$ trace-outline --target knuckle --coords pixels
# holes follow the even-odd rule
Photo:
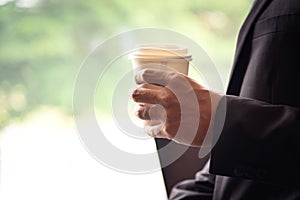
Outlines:
[[[183,77],[181,77],[183,76],[178,73],[173,73],[172,75],[171,73],[172,79],[172,80],[176,82],[181,81]]]
[[[171,92],[168,92],[164,93],[161,97],[163,107],[167,110],[176,108],[177,106],[178,108],[179,103],[178,105],[178,101],[175,95],[174,96]]]
[[[171,74],[171,80],[173,84],[183,84],[181,83],[185,82],[185,78],[182,74],[178,73],[175,73]]]
[[[169,97],[166,93],[162,93],[160,96],[161,101],[163,106],[167,106],[167,103],[169,99]]]
[[[162,102],[163,103],[168,103],[172,98],[171,91],[167,88],[164,87],[163,90],[160,91],[159,95]]]
[[[179,73],[172,71],[171,72],[167,72],[167,74],[171,79],[172,80],[180,75],[179,74]]]

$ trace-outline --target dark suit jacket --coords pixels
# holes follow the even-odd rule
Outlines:
[[[227,106],[226,118],[223,130],[211,153],[210,166],[199,172],[194,180],[189,180],[178,184],[173,190],[170,196],[171,199],[247,199],[252,200],[279,199],[300,199],[300,0],[257,0],[241,29],[238,41],[234,64],[226,96]]]

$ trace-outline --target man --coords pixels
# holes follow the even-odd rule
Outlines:
[[[137,75],[136,82],[142,85],[133,92],[133,99],[139,103],[159,104],[164,107],[164,111],[155,107],[140,106],[137,115],[142,119],[147,120],[166,117],[164,129],[159,132],[153,130],[148,133],[153,136],[172,139],[180,143],[202,147],[211,120],[217,120],[222,108],[213,105],[210,100],[211,96],[218,102],[226,101],[226,118],[221,134],[212,150],[210,160],[202,171],[198,172],[194,180],[187,180],[176,185],[170,195],[170,199],[252,199],[300,199],[300,43],[300,0],[256,0],[240,32],[234,64],[227,92],[224,96],[208,90],[189,78],[177,73],[152,70],[146,70]],[[200,115],[199,127],[193,141],[188,134],[188,119],[193,122],[193,115],[197,116],[190,105],[181,105],[173,91],[177,94],[188,95],[194,92],[198,101],[199,109],[195,109]],[[186,124],[184,134],[176,135],[182,121]],[[180,112],[185,109],[189,114]]]

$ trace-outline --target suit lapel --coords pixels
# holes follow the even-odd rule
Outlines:
[[[239,95],[241,86],[247,67],[250,56],[251,51],[250,53],[251,44],[248,42],[251,42],[251,34],[250,34],[253,29],[255,22],[259,16],[265,9],[271,1],[272,0],[256,0],[240,31],[237,44],[235,57],[233,65],[233,68],[231,72],[230,79],[227,90],[227,94],[235,95]]]

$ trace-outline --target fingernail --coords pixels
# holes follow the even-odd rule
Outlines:
[[[131,100],[132,98],[132,96],[134,92],[137,88],[131,88],[130,90],[129,88],[128,95]]]
[[[139,93],[137,89],[135,89],[132,93],[131,98],[134,100],[136,100],[137,96],[138,98]]]

